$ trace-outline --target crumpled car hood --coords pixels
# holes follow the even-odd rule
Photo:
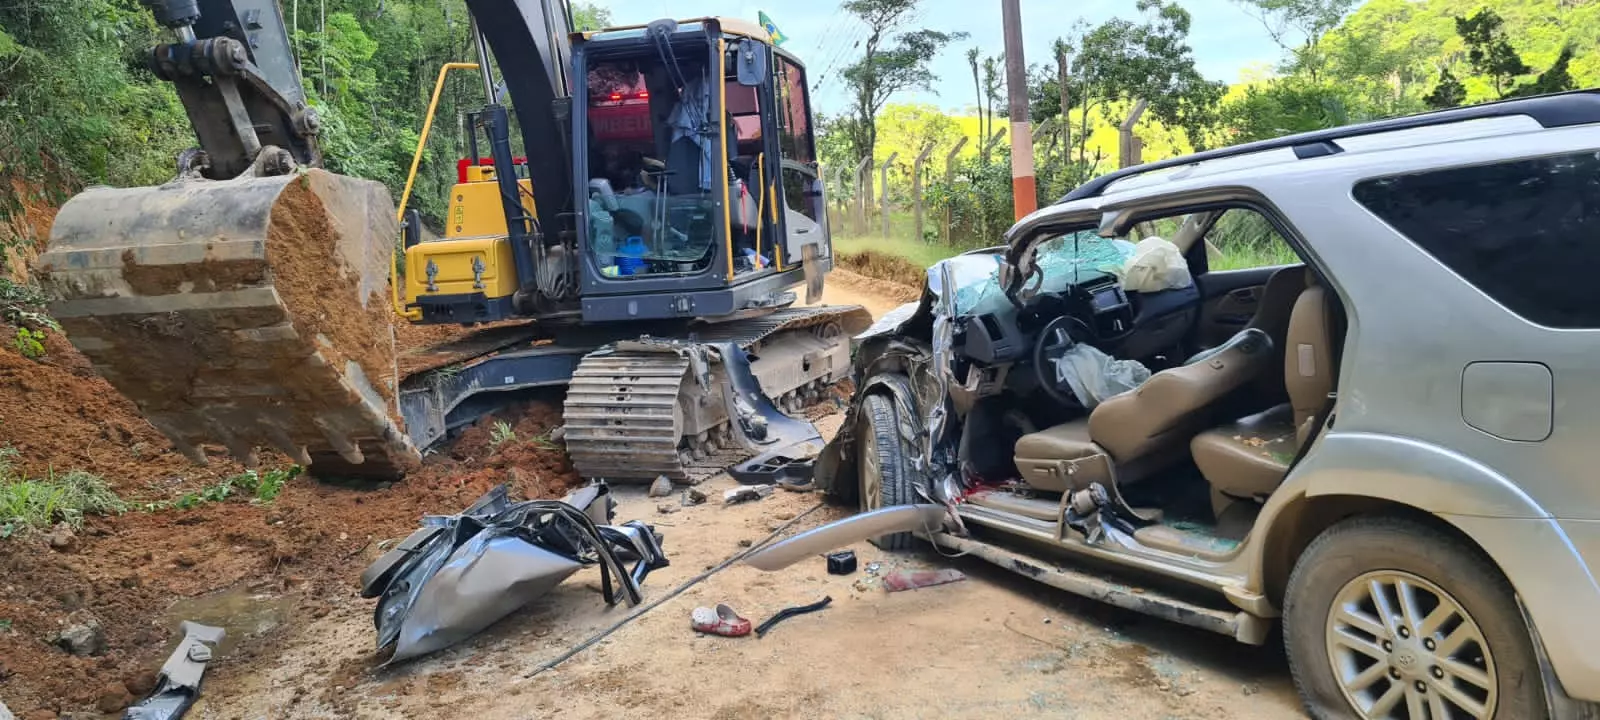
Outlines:
[[[650,570],[669,565],[654,529],[637,520],[618,526],[609,525],[615,506],[603,482],[579,489],[562,500],[510,501],[506,485],[491,490],[458,515],[424,517],[422,527],[369,567],[362,575],[362,596],[379,598],[374,614],[378,648],[392,651],[387,664],[434,652],[467,638],[547,592],[585,565],[600,565],[603,597],[609,605],[624,599],[631,607],[641,601],[639,584]],[[637,562],[630,571],[623,564],[629,559]]]

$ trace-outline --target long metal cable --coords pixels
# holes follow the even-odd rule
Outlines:
[[[826,502],[819,502],[783,524],[762,540],[728,558],[716,566],[690,579],[663,596],[646,604],[635,612],[612,625],[603,629],[554,658],[543,663],[524,675],[525,680],[555,667],[599,642],[623,627],[696,585],[764,547],[802,519],[825,506]]]

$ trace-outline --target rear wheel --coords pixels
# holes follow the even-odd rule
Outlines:
[[[892,397],[882,394],[871,394],[864,398],[857,417],[856,435],[858,446],[860,488],[859,497],[860,509],[864,512],[896,505],[913,504],[915,497],[911,476],[916,449],[900,428],[898,407]],[[873,544],[884,550],[903,550],[911,547],[915,539],[911,532],[900,532],[871,538]]]
[[[1284,604],[1284,632],[1291,669],[1308,710],[1315,718],[1423,719],[1470,718],[1479,720],[1544,717],[1545,705],[1537,659],[1508,582],[1490,562],[1460,540],[1418,522],[1395,518],[1356,518],[1336,525],[1319,536],[1300,557],[1290,578]]]

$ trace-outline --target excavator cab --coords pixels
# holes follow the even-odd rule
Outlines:
[[[565,129],[570,164],[549,157],[564,144],[523,133],[529,157],[507,165],[519,174],[512,182],[501,180],[499,162],[467,162],[452,194],[443,242],[407,244],[407,317],[415,322],[483,322],[521,316],[579,315],[584,323],[725,317],[794,302],[787,289],[831,270],[831,251],[802,62],[774,46],[763,27],[734,19],[703,18],[571,34],[564,94]],[[509,131],[494,122],[492,105],[468,124],[486,129],[490,148],[511,147],[495,137]],[[526,170],[531,159],[535,167],[560,165],[565,178],[551,174],[548,188]],[[516,81],[543,76],[525,70],[506,78],[516,99]],[[517,117],[546,116],[523,105]],[[524,246],[532,257],[520,265],[517,254]],[[484,43],[498,40],[486,31]]]

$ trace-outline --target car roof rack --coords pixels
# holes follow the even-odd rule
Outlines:
[[[1099,196],[1114,182],[1129,177],[1160,170],[1277,149],[1292,148],[1299,159],[1332,155],[1345,151],[1335,141],[1346,138],[1488,118],[1524,115],[1530,117],[1546,128],[1560,127],[1600,122],[1600,89],[1587,89],[1436,111],[1303,133],[1216,149],[1122,169],[1095,178],[1079,186],[1060,199],[1058,203]]]

